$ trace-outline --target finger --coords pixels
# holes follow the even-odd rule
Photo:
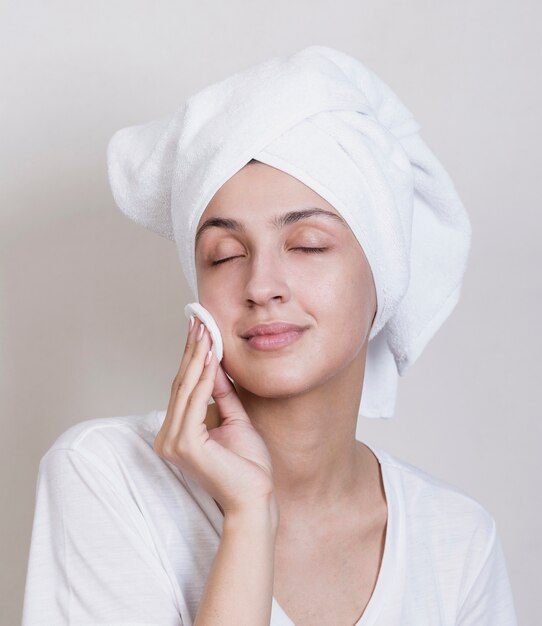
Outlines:
[[[190,320],[188,321],[189,325],[183,353],[180,365],[178,370],[176,373],[171,386],[171,392],[168,405],[168,409],[166,415],[165,423],[169,422],[170,414],[170,410],[176,400],[177,389],[183,379],[184,373],[195,349],[195,340],[199,327],[199,320],[194,316],[190,316],[193,320],[192,326],[190,326]]]
[[[191,385],[189,380],[186,376],[188,366],[195,354],[197,347],[204,339],[198,341],[199,330],[202,325],[201,321],[196,318],[192,329],[189,328],[187,339],[180,368],[175,377],[172,383],[170,396],[165,418],[162,425],[162,429],[166,432],[174,427],[177,432],[180,420],[184,411],[186,399],[197,381],[193,381]]]
[[[179,368],[179,369],[175,377],[175,381],[180,381],[183,377],[187,366],[193,354],[196,344],[196,339],[199,329],[202,324],[201,320],[200,320],[194,316],[194,322],[192,328],[189,327],[186,340],[185,347]]]
[[[215,382],[216,373],[219,366],[216,356],[212,350],[209,350],[205,356],[210,355],[209,363],[203,365],[203,370],[200,377],[187,401],[185,414],[180,427],[179,436],[194,439],[198,436],[205,434],[207,439],[207,429],[205,425],[205,419],[207,412],[208,402],[212,394]]]
[[[177,395],[177,391],[183,380],[189,363],[193,356],[197,345],[198,345],[198,338],[200,333],[200,329],[203,324],[199,319],[194,316],[194,322],[191,328],[189,327],[183,355],[180,366],[172,383],[171,391],[170,404],[175,402]]]
[[[250,423],[250,420],[233,384],[226,375],[221,365],[219,363],[217,370],[214,387],[212,394],[219,411],[220,416],[224,420],[228,420],[238,419]]]
[[[198,332],[191,357],[187,365],[182,379],[175,382],[172,388],[171,401],[171,405],[168,411],[168,428],[172,435],[176,436],[180,431],[187,404],[191,395],[203,372],[205,355],[206,355],[211,346],[210,334],[202,323],[199,328],[203,328],[203,333]]]

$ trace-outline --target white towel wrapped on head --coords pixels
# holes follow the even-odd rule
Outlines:
[[[370,334],[359,415],[374,418],[394,415],[398,378],[415,360],[457,304],[468,257],[472,225],[449,176],[419,135],[419,123],[386,83],[357,59],[330,47],[314,45],[289,55],[273,57],[208,86],[186,100],[175,113],[159,120],[118,130],[110,140],[107,152],[109,177],[115,201],[127,216],[155,232],[176,242],[183,271],[197,303],[198,295],[195,265],[195,230],[203,212],[217,190],[252,158],[285,171],[316,191],[345,218],[364,251],[372,271],[377,293],[377,312]]]

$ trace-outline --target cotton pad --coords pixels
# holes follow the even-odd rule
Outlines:
[[[217,324],[216,323],[210,312],[197,302],[193,302],[185,305],[184,312],[186,317],[188,320],[192,314],[203,322],[211,335],[212,343],[212,349],[219,362],[222,360],[223,354],[223,344],[221,334]]]

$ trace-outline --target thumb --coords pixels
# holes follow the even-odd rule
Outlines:
[[[221,417],[224,420],[241,420],[250,424],[250,420],[243,406],[235,388],[219,363],[217,369],[212,396],[215,401]]]

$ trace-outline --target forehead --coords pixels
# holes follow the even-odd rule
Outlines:
[[[196,246],[204,233],[216,228],[220,228],[246,234],[249,225],[257,221],[259,227],[266,227],[278,231],[293,224],[306,220],[324,221],[348,228],[348,225],[336,209],[312,189],[294,177],[274,167],[257,162],[243,168],[222,185],[214,195],[200,218],[196,233]]]

